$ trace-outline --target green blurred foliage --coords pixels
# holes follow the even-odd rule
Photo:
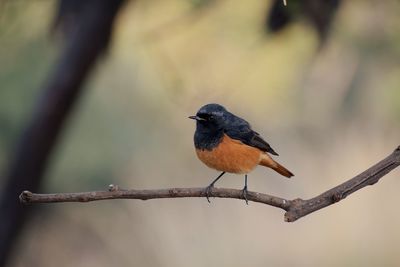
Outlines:
[[[40,86],[46,77],[46,73],[50,67],[50,62],[54,56],[55,49],[48,41],[45,31],[47,26],[45,18],[49,21],[50,18],[48,10],[50,7],[49,1],[45,1],[41,3],[37,3],[41,8],[31,3],[24,3],[21,1],[3,1],[0,7],[0,56],[1,60],[0,69],[0,83],[1,87],[0,94],[0,171],[3,171],[9,161],[13,145],[17,140],[28,118],[40,91]],[[31,20],[36,17],[42,17],[44,20]]]

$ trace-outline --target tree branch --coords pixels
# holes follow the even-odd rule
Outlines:
[[[376,164],[360,174],[349,180],[313,198],[307,200],[299,199],[289,200],[274,196],[256,192],[248,192],[247,197],[248,201],[258,202],[280,208],[286,211],[284,218],[286,222],[292,222],[313,212],[338,202],[358,190],[368,185],[372,185],[379,181],[379,179],[400,165],[400,145],[394,152]],[[178,188],[147,190],[127,190],[119,189],[118,186],[110,185],[109,191],[99,191],[72,193],[38,194],[27,191],[22,192],[20,196],[20,201],[25,204],[32,203],[78,202],[86,202],[111,199],[140,199],[142,200],[168,198],[206,197],[205,188]],[[243,199],[242,191],[237,189],[217,188],[213,188],[210,196],[214,197]]]

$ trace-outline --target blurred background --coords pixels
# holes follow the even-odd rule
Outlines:
[[[259,168],[249,176],[249,189],[286,198],[310,198],[354,176],[386,156],[399,145],[400,127],[400,1],[327,1],[329,7],[311,5],[313,1],[288,0],[287,8],[280,1],[174,0],[139,0],[125,2],[116,16],[109,46],[83,83],[82,92],[64,126],[51,154],[38,192],[65,192],[105,190],[111,182],[125,188],[205,187],[218,173],[204,166],[195,156],[193,145],[194,122],[186,118],[204,104],[214,102],[247,119],[281,156],[277,160],[296,174],[292,179],[284,179],[269,169]],[[125,200],[29,206],[36,211],[25,219],[6,266],[302,266],[399,266],[400,215],[396,212],[400,182],[397,168],[377,184],[357,192],[344,201],[291,223],[283,222],[283,211],[269,206],[237,200],[211,199],[211,205],[205,199]],[[32,119],[33,110],[37,110],[46,83],[56,67],[67,40],[53,29],[60,7],[58,1],[37,0],[33,1],[0,1],[0,175],[8,172],[22,133]],[[229,174],[216,185],[222,187],[243,188],[243,177]],[[7,175],[1,175],[0,188],[6,184]],[[8,221],[8,214],[3,214],[0,221]]]

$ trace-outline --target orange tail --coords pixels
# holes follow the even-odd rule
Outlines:
[[[262,158],[259,164],[263,166],[265,166],[271,168],[280,174],[288,178],[289,178],[295,175],[277,162],[272,159],[269,155],[265,153],[265,154],[262,155]]]

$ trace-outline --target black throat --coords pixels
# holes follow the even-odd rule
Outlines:
[[[210,128],[205,126],[200,123],[197,123],[196,130],[194,136],[194,141],[195,147],[196,149],[207,150],[211,150],[220,144],[223,138],[224,132],[225,131],[221,128]]]

